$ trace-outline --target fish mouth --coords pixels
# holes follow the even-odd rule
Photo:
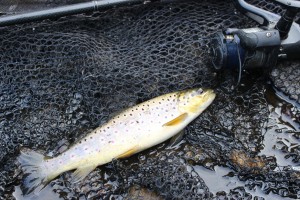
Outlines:
[[[214,99],[216,96],[216,92],[215,94],[214,90],[210,89],[206,89],[203,95],[206,100],[206,98],[209,99]]]
[[[202,100],[204,104],[207,104],[207,106],[210,105],[215,98],[216,96],[216,92],[215,94],[214,90],[210,89],[206,89],[205,91],[204,89],[203,98],[202,96],[203,100]]]

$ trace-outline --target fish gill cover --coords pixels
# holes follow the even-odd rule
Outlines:
[[[41,151],[49,156],[57,155],[86,134],[106,121],[118,111],[164,93],[200,86],[214,88],[218,96],[210,108],[185,129],[183,141],[174,148],[170,148],[167,143],[152,148],[127,159],[119,160],[97,168],[83,182],[76,184],[71,183],[71,173],[65,173],[50,183],[42,194],[28,198],[54,197],[62,199],[99,199],[110,198],[141,199],[145,196],[156,199],[208,199],[215,198],[250,199],[256,197],[275,197],[271,194],[283,197],[300,198],[299,173],[287,165],[299,165],[299,129],[286,128],[282,122],[290,122],[288,127],[299,122],[299,109],[288,104],[284,107],[277,107],[273,97],[268,98],[268,86],[259,78],[250,74],[243,78],[244,82],[238,90],[233,90],[234,80],[230,74],[217,74],[209,64],[208,47],[208,36],[227,27],[250,28],[254,23],[236,11],[230,1],[212,0],[165,3],[158,3],[110,9],[105,11],[3,28],[0,29],[0,155],[0,199],[21,199],[22,173],[16,160],[21,147],[27,147]],[[289,75],[286,70],[294,67],[288,63],[281,63],[273,72],[274,83],[281,89],[285,88],[290,97],[299,102],[299,95],[295,79],[300,79],[292,69]],[[279,13],[280,11],[268,1],[252,1],[256,4]],[[223,183],[223,188],[212,187],[218,182]],[[234,186],[228,189],[228,185],[234,182]],[[267,127],[274,132],[266,132]]]

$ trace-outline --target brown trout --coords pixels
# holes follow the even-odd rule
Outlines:
[[[152,99],[137,105],[126,110],[113,118],[103,125],[92,131],[85,137],[61,154],[56,157],[51,158],[45,157],[43,155],[31,150],[22,150],[18,160],[24,172],[27,176],[24,180],[24,185],[27,189],[27,193],[42,189],[50,181],[62,173],[67,171],[76,169],[74,173],[73,180],[75,182],[82,180],[93,170],[98,166],[110,162],[114,159],[124,158],[163,142],[180,132],[192,121],[198,116],[211,104],[215,97],[215,93],[211,89],[205,90],[199,88],[166,94]]]

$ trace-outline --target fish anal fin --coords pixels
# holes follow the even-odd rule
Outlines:
[[[76,183],[82,180],[92,171],[97,167],[93,165],[89,166],[86,166],[78,167],[73,174],[72,181],[74,183]]]
[[[163,125],[164,126],[172,126],[177,125],[184,121],[187,117],[189,115],[186,113],[184,113],[182,114],[168,122]]]
[[[126,158],[138,152],[139,150],[138,146],[136,146],[132,148],[127,151],[116,157],[117,158],[115,159]]]

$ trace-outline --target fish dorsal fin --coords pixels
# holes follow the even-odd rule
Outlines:
[[[119,108],[115,111],[110,114],[109,115],[109,119],[111,119],[115,118],[120,115],[124,112],[129,111],[127,110],[132,110],[132,107],[136,104],[132,103],[128,103],[130,104],[126,105],[126,107],[123,107]]]
[[[138,146],[136,146],[132,148],[127,151],[116,157],[117,158],[115,159],[126,158],[138,152],[139,150]]]
[[[74,173],[73,172],[72,182],[75,183],[76,183],[82,180],[92,171],[97,167],[93,165],[89,165],[91,166],[84,166],[78,167]]]
[[[168,122],[163,125],[164,126],[172,126],[177,125],[184,121],[187,117],[189,115],[186,113],[184,113],[182,114]]]
[[[109,119],[111,119],[115,118],[123,112],[124,112],[125,109],[122,109],[115,111],[110,114],[109,115]]]

